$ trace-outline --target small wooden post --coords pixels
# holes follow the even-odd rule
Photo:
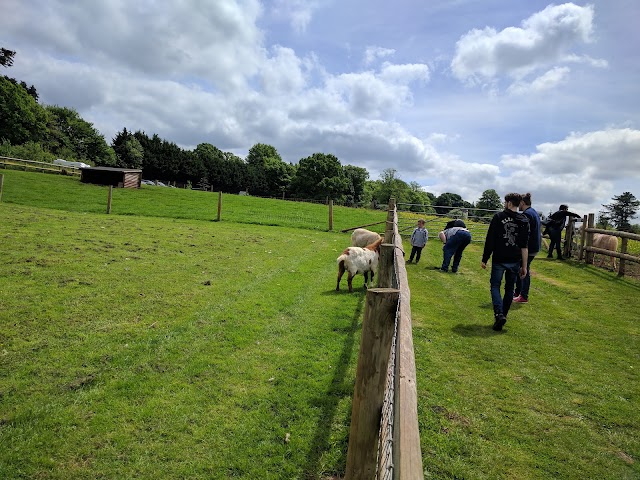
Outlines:
[[[620,257],[619,260],[618,276],[622,278],[625,274],[625,261],[624,257]],[[627,253],[628,239],[626,236],[622,237],[622,241],[621,252],[623,255]]]
[[[381,246],[380,255],[377,272],[378,280],[378,287],[383,288],[394,288],[394,253],[395,247],[393,244],[383,243]]]
[[[108,196],[107,208],[107,212],[105,213],[110,214],[111,212],[112,200],[112,196],[113,186],[111,185],[109,185]]]
[[[333,200],[329,200],[328,204],[329,206],[329,231],[333,231]]]
[[[588,216],[588,221],[587,228],[594,228],[595,220],[595,214],[591,212]],[[586,247],[592,247],[593,243],[593,232],[587,232],[586,243]],[[587,250],[586,257],[586,264],[593,264],[594,258],[594,253]]]
[[[218,200],[217,214],[216,221],[218,221],[218,223],[221,219],[222,199],[222,191],[219,191]]]
[[[382,288],[376,288],[367,290],[361,341],[356,376],[356,384],[354,390],[345,480],[375,479],[377,451],[380,424],[388,364],[400,291],[396,289]]]
[[[394,243],[394,223],[396,203],[395,198],[391,197],[389,201],[388,208],[388,213],[386,222],[386,226],[384,238],[384,243]]]
[[[575,219],[570,217],[566,230],[564,243],[563,254],[566,258],[570,258],[572,253],[572,245],[574,233],[574,229]]]
[[[582,226],[581,237],[580,243],[578,260],[583,260],[585,242],[587,223],[587,215],[583,216]]]
[[[4,175],[2,174],[0,174],[0,203],[2,200],[3,187],[4,179]]]

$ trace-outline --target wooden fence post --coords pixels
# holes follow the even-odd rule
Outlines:
[[[222,199],[222,191],[219,191],[218,200],[217,214],[216,221],[218,221],[218,223],[221,219]]]
[[[618,276],[622,278],[625,274],[625,260],[623,257],[619,258],[619,263]],[[622,237],[622,242],[621,251],[622,255],[627,253],[628,237]]]
[[[381,248],[377,272],[378,280],[378,287],[383,288],[394,288],[394,283],[395,272],[394,265],[394,252],[395,248],[394,244],[383,243],[380,247]]]
[[[111,213],[112,200],[112,196],[113,186],[109,184],[108,195],[107,209],[106,213],[109,214]]]
[[[386,223],[385,233],[384,238],[384,243],[394,243],[394,223],[396,203],[395,198],[391,197],[389,201],[388,208],[388,213]]]
[[[587,221],[587,217],[585,214],[583,217],[582,226],[581,237],[579,249],[579,253],[578,260],[583,260],[585,241],[586,235]]]
[[[356,376],[356,384],[354,390],[345,479],[349,480],[374,479],[376,474],[378,439],[388,364],[394,331],[396,314],[400,293],[398,289],[374,288],[367,290],[361,341]]]
[[[587,228],[594,228],[595,220],[595,214],[591,212],[588,216],[588,223]],[[593,233],[587,231],[586,244],[587,247],[593,247]],[[586,257],[586,264],[593,264],[594,258],[594,253],[587,250]]]
[[[4,175],[2,174],[0,174],[0,203],[2,200],[3,187],[4,179]]]
[[[328,204],[329,218],[329,231],[333,231],[333,200],[329,200]]]
[[[566,229],[565,236],[564,246],[563,250],[563,254],[566,258],[570,258],[572,253],[572,245],[574,233],[575,218],[570,218]]]

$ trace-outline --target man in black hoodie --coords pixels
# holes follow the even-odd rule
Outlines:
[[[530,229],[527,217],[517,211],[522,198],[519,193],[510,193],[505,196],[505,210],[496,214],[492,218],[486,238],[481,266],[486,270],[486,264],[490,257],[493,256],[491,269],[490,286],[494,315],[494,321],[493,330],[500,331],[506,322],[509,309],[512,303],[515,283],[518,275],[522,278],[527,274],[528,242]],[[504,298],[500,296],[500,288],[503,276],[505,280]]]

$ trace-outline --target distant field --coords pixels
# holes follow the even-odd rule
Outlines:
[[[79,178],[13,170],[0,170],[5,177],[2,202],[50,208],[68,211],[92,213],[106,213],[108,191],[107,187],[81,183]],[[144,185],[139,189],[113,189],[112,215],[134,215],[210,221],[217,219],[218,193]],[[327,231],[329,226],[329,210],[327,205],[307,203],[225,194],[222,205],[221,221],[302,228]],[[335,206],[334,211],[334,222],[333,229],[337,231],[375,222],[386,220],[386,212]],[[370,228],[384,232],[384,225]]]

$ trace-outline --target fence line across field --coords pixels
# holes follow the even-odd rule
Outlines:
[[[34,170],[42,172],[48,172],[62,174],[62,173],[76,175],[81,175],[80,168],[74,167],[57,165],[52,163],[20,159],[9,157],[0,156],[0,168],[22,167],[21,170]]]
[[[410,480],[423,478],[422,460],[418,421],[416,373],[411,321],[410,293],[405,265],[402,239],[398,230],[398,214],[394,199],[390,199],[384,242],[381,246],[380,259],[377,276],[379,288],[367,290],[367,293],[353,402],[345,479]]]

